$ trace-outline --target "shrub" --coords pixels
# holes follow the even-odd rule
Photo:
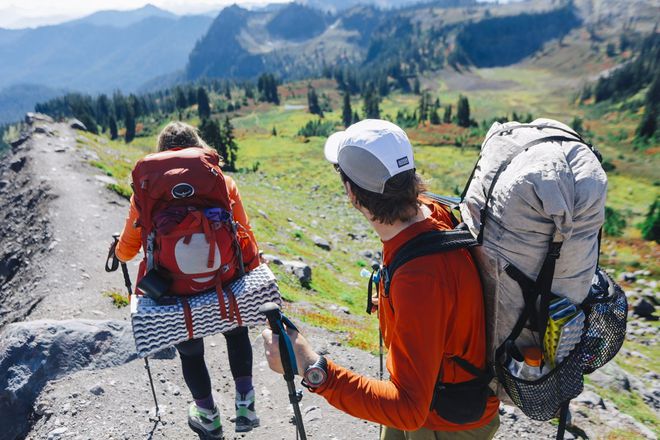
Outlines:
[[[318,119],[309,121],[299,130],[297,134],[306,138],[314,136],[326,137],[333,133],[335,129],[335,122],[325,121]]]
[[[656,198],[649,208],[649,211],[644,221],[642,222],[641,227],[642,235],[645,240],[654,241],[657,243],[660,243],[660,198]]]
[[[609,236],[613,236],[617,237],[622,235],[624,230],[626,226],[626,221],[622,213],[610,207],[605,207],[605,221],[603,226],[603,230],[605,234]]]

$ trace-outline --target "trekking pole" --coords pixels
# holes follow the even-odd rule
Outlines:
[[[129,297],[133,294],[131,281],[126,262],[120,262],[115,254],[115,250],[118,243],[120,234],[115,232],[112,236],[113,237],[113,241],[110,247],[105,267],[106,272],[115,272],[120,264],[121,266],[125,284]],[[160,412],[150,367],[148,361],[148,357],[145,356],[144,360],[155,405],[155,417],[160,421]]]
[[[298,331],[294,324],[282,313],[279,306],[272,302],[264,303],[258,311],[267,317],[270,327],[273,333],[279,335],[279,345],[280,355],[284,372],[283,376],[287,384],[290,402],[293,408],[296,427],[296,439],[300,435],[301,440],[307,440],[299,404],[302,398],[302,391],[296,390],[294,382],[295,373],[298,369],[295,354],[289,337],[285,327]]]

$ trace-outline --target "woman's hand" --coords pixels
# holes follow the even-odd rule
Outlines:
[[[320,357],[313,349],[309,343],[300,333],[290,329],[286,329],[291,341],[295,355],[298,369],[295,373],[302,376],[308,367],[315,363]],[[262,333],[264,344],[265,354],[271,369],[277,373],[284,374],[279,347],[279,336],[275,334],[269,329],[265,329]]]

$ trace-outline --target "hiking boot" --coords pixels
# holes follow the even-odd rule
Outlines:
[[[237,393],[235,403],[236,412],[235,425],[235,432],[246,432],[252,430],[252,428],[259,426],[259,421],[255,411],[255,399],[254,388],[247,393]]]
[[[216,404],[213,410],[209,410],[199,407],[194,402],[189,406],[188,423],[191,429],[200,435],[205,439],[214,440],[223,439],[223,435],[219,409]]]

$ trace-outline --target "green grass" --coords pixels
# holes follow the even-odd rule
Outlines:
[[[103,295],[111,298],[113,305],[118,308],[122,308],[129,305],[129,298],[125,295],[119,292],[113,291],[106,291]]]
[[[345,333],[350,344],[372,351],[377,347],[376,318],[364,315],[366,279],[359,277],[360,269],[372,264],[360,254],[365,250],[378,251],[382,245],[364,218],[349,204],[338,176],[323,157],[324,138],[314,137],[305,139],[296,135],[300,128],[318,117],[303,110],[287,110],[285,104],[305,104],[299,96],[278,106],[258,103],[240,109],[232,119],[239,148],[237,166],[241,172],[233,173],[262,251],[288,259],[301,259],[313,268],[310,286],[301,286],[297,279],[278,266],[271,265],[278,278],[283,296],[297,319]],[[467,91],[448,88],[442,77],[437,78],[437,91],[442,105],[455,104],[459,93],[468,95],[474,117],[479,120],[507,114],[532,112],[535,117],[553,117],[568,123],[576,115],[584,118],[584,124],[605,155],[617,167],[609,175],[608,205],[626,213],[628,225],[622,238],[605,240],[603,263],[619,270],[648,267],[653,273],[651,279],[657,279],[660,272],[656,244],[641,241],[636,227],[660,188],[656,186],[658,154],[636,151],[632,138],[637,115],[616,114],[606,108],[601,108],[597,117],[591,107],[573,105],[567,79],[543,69],[513,68],[478,69],[474,72],[490,82],[507,81],[508,86],[500,89]],[[414,147],[417,168],[432,190],[442,194],[460,194],[476,159],[483,132],[479,129],[468,129],[445,124],[440,126],[411,128],[407,130]],[[118,181],[112,189],[125,197],[130,195],[130,172],[136,160],[156,149],[156,136],[138,137],[130,144],[84,133],[87,139],[82,143],[100,156],[92,164]],[[412,111],[418,104],[419,96],[394,93],[381,102],[381,114],[392,118],[402,107]],[[315,246],[312,239],[316,235],[326,238],[332,246],[330,253]],[[337,108],[325,116],[341,130],[340,114]],[[338,106],[338,92],[318,86],[318,93],[327,92]],[[156,134],[170,118],[164,116],[149,131]],[[348,307],[350,315],[330,311],[333,305]],[[183,113],[193,125],[198,122],[193,111]],[[361,111],[362,102],[353,98],[353,108]],[[309,303],[311,307],[296,307],[300,302]],[[354,241],[348,234],[365,237]],[[457,141],[466,147],[454,147]],[[273,126],[277,131],[277,137],[272,135]],[[225,119],[223,114],[213,116]]]
[[[613,402],[618,407],[619,411],[629,415],[646,426],[657,435],[660,435],[660,417],[643,401],[641,397],[634,393],[628,392],[620,392],[592,385],[599,395]]]

